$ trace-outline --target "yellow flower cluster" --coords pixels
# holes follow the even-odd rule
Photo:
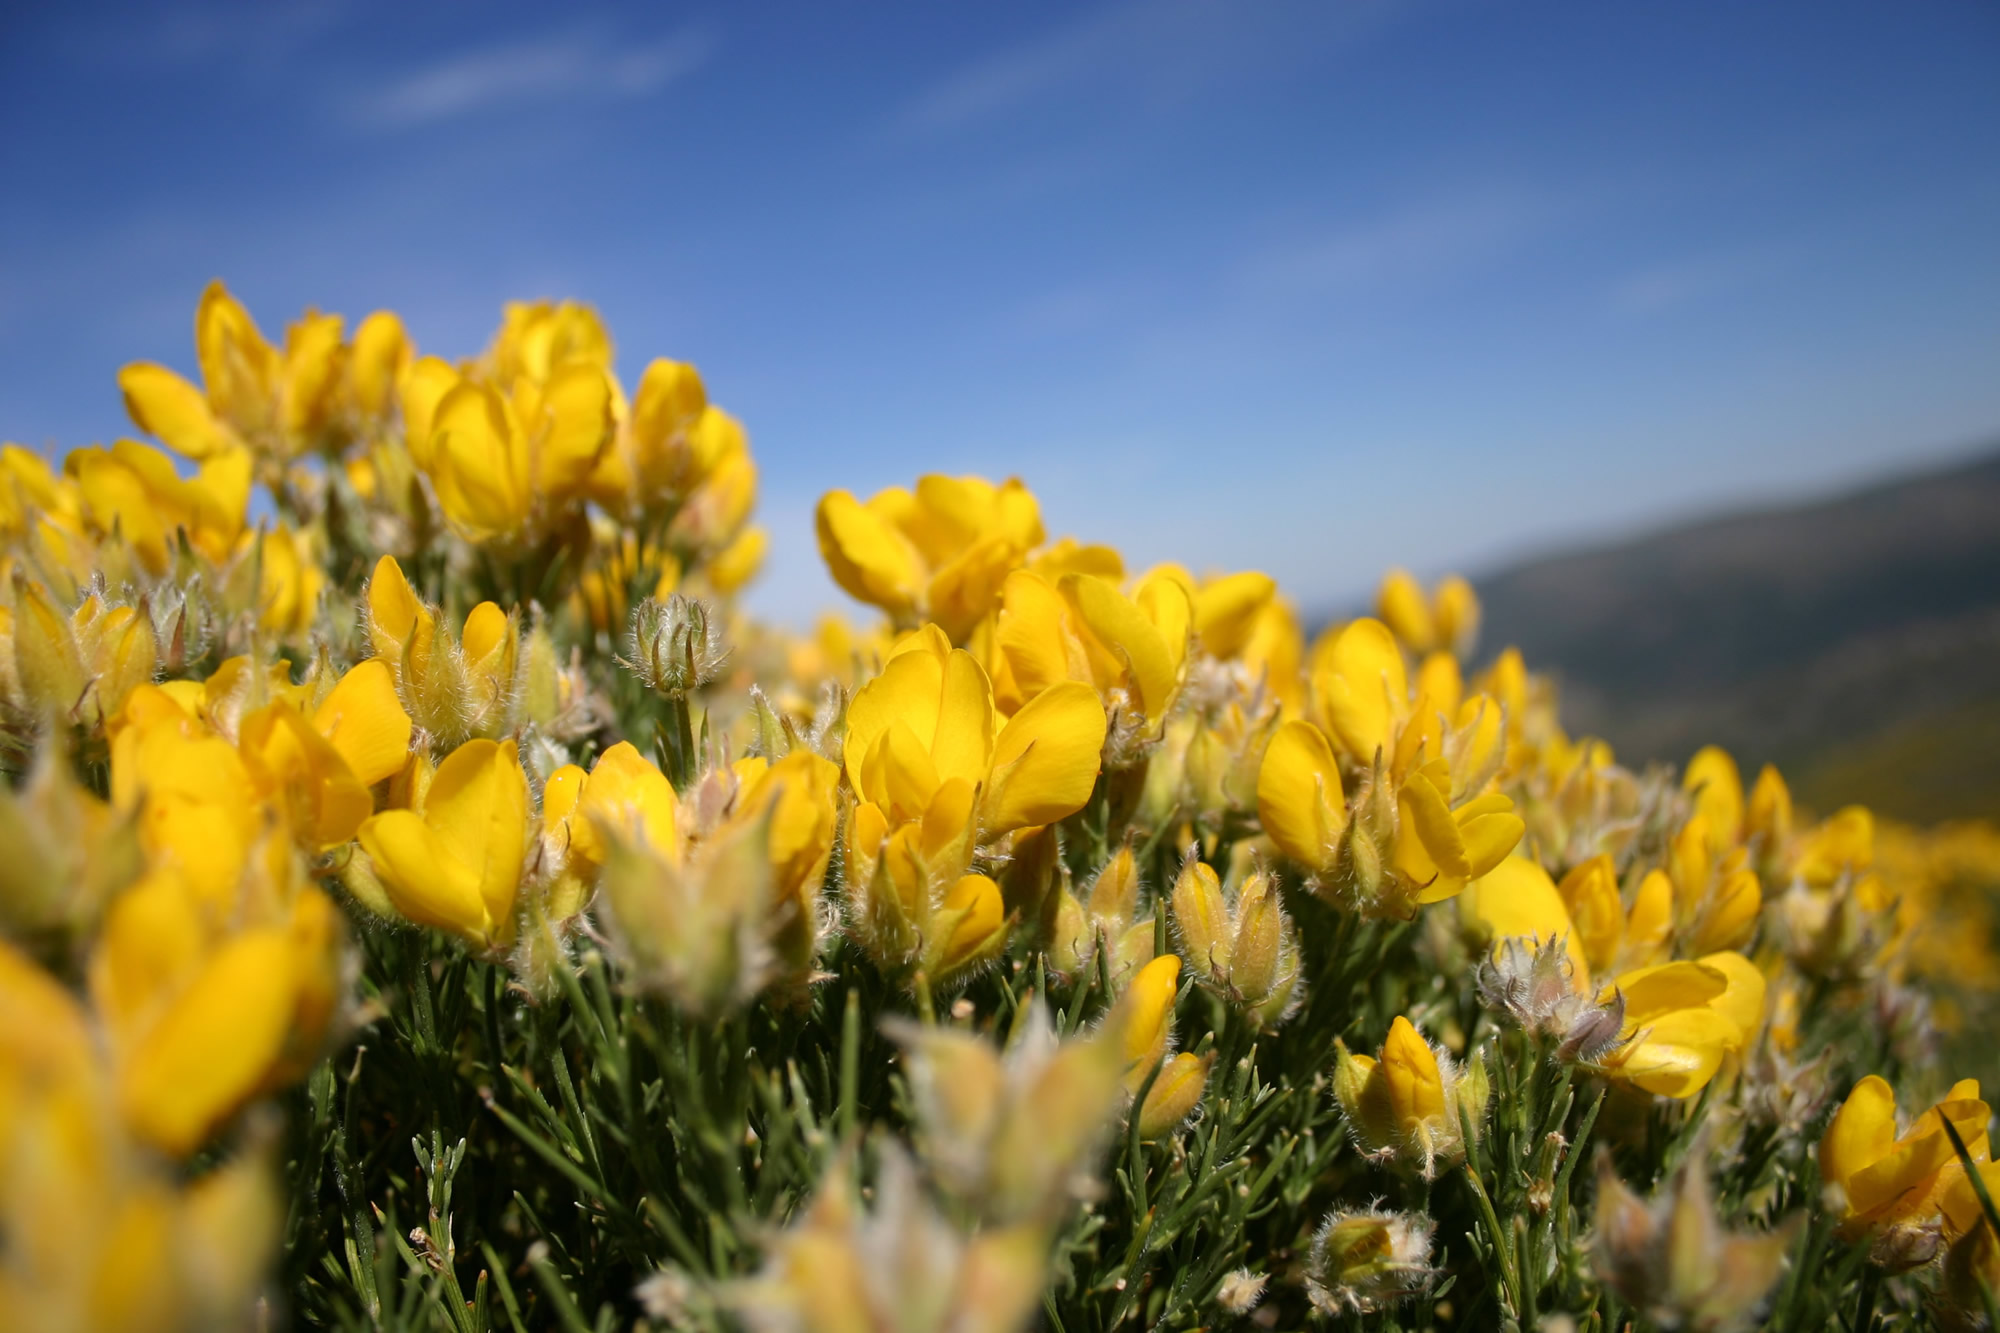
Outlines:
[[[1241,1067],[1304,1012],[1331,1024],[1315,1059],[1363,1156],[1430,1176],[1474,1158],[1496,1097],[1492,1047],[1414,979],[1357,1028],[1373,1056],[1332,1040],[1355,980],[1338,948],[1401,939],[1430,974],[1463,977],[1570,1074],[1618,1088],[1612,1114],[1718,1090],[1741,1110],[1792,1086],[1815,1006],[1894,1006],[1926,977],[1992,974],[1982,943],[1936,924],[1962,907],[1949,886],[2000,865],[1992,832],[1883,830],[1859,807],[1809,820],[1769,766],[1747,788],[1731,755],[1705,748],[1680,773],[1622,768],[1604,743],[1562,731],[1551,686],[1509,649],[1474,669],[1480,606],[1469,584],[1389,575],[1374,613],[1307,633],[1294,606],[1262,572],[1132,571],[1113,548],[1049,535],[1025,484],[931,475],[862,500],[836,489],[816,509],[818,546],[836,583],[883,618],[796,638],[748,622],[733,604],[763,556],[748,438],[688,364],[653,360],[628,395],[596,312],[574,304],[513,304],[484,354],[457,363],[419,352],[397,316],[304,314],[277,347],[218,283],[196,312],[198,384],[149,362],[118,376],[134,425],[179,457],[131,439],[72,452],[59,468],[14,444],[0,452],[0,739],[15,781],[0,800],[0,1067],[0,1310],[18,1327],[212,1327],[249,1308],[277,1232],[258,1103],[304,1077],[355,1026],[353,927],[437,930],[547,1004],[600,947],[625,986],[700,1018],[808,1008],[833,953],[858,959],[923,1019],[891,1030],[907,1052],[921,1168],[897,1157],[868,1209],[847,1156],[733,1302],[752,1323],[811,1328],[883,1323],[896,1297],[866,1256],[946,1235],[913,1278],[946,1310],[980,1281],[987,1328],[1031,1317],[1054,1239],[1110,1120],[1128,1106],[1133,1144],[1173,1139],[1206,1105],[1223,1035]],[[1846,1232],[1962,1245],[1978,1215],[1942,1125],[1986,1162],[1988,1107],[1968,1081],[1899,1136],[1890,1085],[1870,1075],[1827,1128],[1817,1159]],[[1427,1280],[1430,1222],[1363,1210],[1330,1219],[1311,1252],[1310,1299],[1326,1311],[1373,1311]],[[1038,1007],[1002,1048],[937,1021],[941,1004],[1001,968],[1102,989],[1103,1027],[1059,1039]]]

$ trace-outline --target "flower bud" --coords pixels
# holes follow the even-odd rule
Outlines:
[[[1180,932],[1180,952],[1198,976],[1226,980],[1230,974],[1230,910],[1222,898],[1222,883],[1211,866],[1191,854],[1174,881],[1174,929]]]
[[[1337,1212],[1329,1216],[1315,1236],[1305,1267],[1308,1295],[1316,1309],[1328,1315],[1371,1313],[1424,1290],[1433,1275],[1428,1262],[1433,1222],[1423,1215],[1373,1211]]]
[[[1705,1146],[1697,1144],[1659,1195],[1643,1201],[1619,1179],[1605,1150],[1597,1158],[1598,1211],[1593,1250],[1597,1273],[1627,1302],[1662,1327],[1733,1328],[1746,1325],[1777,1278],[1801,1218],[1796,1217],[1769,1232],[1726,1232],[1716,1215],[1708,1182]]]
[[[1173,1012],[1181,963],[1177,955],[1162,955],[1141,968],[1114,1011],[1112,1021],[1120,1026],[1126,1063],[1125,1084],[1128,1093],[1136,1094],[1167,1054],[1171,1040]]]
[[[1215,1054],[1211,1051],[1199,1056],[1185,1052],[1176,1054],[1163,1065],[1139,1112],[1138,1127],[1141,1137],[1148,1140],[1162,1138],[1172,1133],[1191,1115],[1201,1099]]]
[[[662,602],[648,597],[633,610],[628,643],[631,658],[623,661],[647,687],[668,698],[679,699],[717,679],[729,655],[721,643],[720,628],[705,603],[677,592]]]
[[[1276,886],[1269,877],[1258,873],[1245,882],[1237,895],[1235,939],[1230,953],[1229,982],[1245,1003],[1253,1008],[1269,998],[1281,979],[1290,925],[1281,907]]]

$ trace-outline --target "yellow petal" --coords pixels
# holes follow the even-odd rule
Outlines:
[[[1399,639],[1417,653],[1427,653],[1436,643],[1437,636],[1428,601],[1420,586],[1407,571],[1396,569],[1386,575],[1377,596],[1377,613]]]
[[[1497,942],[1510,937],[1531,936],[1544,941],[1561,938],[1570,940],[1569,952],[1580,990],[1588,989],[1588,963],[1573,938],[1574,926],[1557,887],[1539,863],[1526,857],[1507,856],[1488,872],[1472,880],[1458,900],[1458,910],[1482,938]]]
[[[356,406],[368,417],[380,417],[387,409],[391,395],[409,362],[411,345],[401,320],[391,311],[373,311],[355,329],[347,371]]]
[[[898,619],[911,615],[927,580],[918,556],[910,541],[874,511],[864,507],[846,490],[834,490],[822,498],[816,510],[816,527],[820,551],[835,582],[856,599],[879,607]]]
[[[1673,1010],[1650,1020],[1636,1030],[1635,1039],[1608,1061],[1609,1073],[1655,1095],[1684,1099],[1695,1095],[1712,1080],[1739,1032],[1732,1020],[1708,1008]]]
[[[1441,1074],[1435,1054],[1407,1018],[1399,1015],[1393,1022],[1384,1044],[1378,1066],[1386,1082],[1396,1124],[1401,1129],[1415,1123],[1432,1123],[1442,1121],[1444,1114],[1444,1099]]]
[[[1324,735],[1308,721],[1292,720],[1281,725],[1270,741],[1260,766],[1257,784],[1258,809],[1264,830],[1287,856],[1316,874],[1331,870],[1338,841],[1346,822],[1346,804],[1335,756]]]
[[[927,754],[936,735],[947,661],[952,651],[942,640],[918,634],[892,654],[879,673],[856,693],[848,708],[844,758],[850,781],[869,799],[875,799],[863,782],[862,762],[889,728],[899,723],[908,729],[920,748]],[[942,655],[932,650],[943,643]]]
[[[1009,668],[1021,701],[1029,700],[1059,681],[1087,678],[1087,666],[1079,670],[1071,655],[1082,651],[1068,627],[1069,610],[1068,603],[1054,585],[1039,574],[1025,570],[1010,572],[1001,592],[1001,606],[994,632],[994,646]]]
[[[440,358],[428,356],[415,361],[402,388],[402,411],[406,446],[411,459],[419,469],[429,472],[433,464],[432,439],[437,408],[446,395],[460,383],[460,376],[451,365]]]
[[[396,693],[394,675],[384,660],[371,657],[346,672],[314,712],[313,723],[339,753],[362,785],[371,787],[399,772],[408,756],[413,726]]]
[[[120,1080],[120,1103],[127,1121],[138,1135],[169,1153],[182,1157],[195,1149],[255,1092],[281,1053],[292,1014],[297,982],[289,933],[280,927],[244,930],[222,946],[192,984],[134,1050]]]
[[[1066,575],[1059,587],[1091,634],[1117,665],[1111,679],[1123,679],[1129,686],[1136,703],[1152,724],[1160,721],[1179,689],[1179,658],[1159,629],[1137,606],[1104,580],[1082,575]],[[1170,588],[1185,606],[1185,593],[1170,581],[1155,581],[1154,588]],[[1183,617],[1181,633],[1185,644],[1185,622]]]
[[[1058,683],[1024,706],[1005,726],[994,743],[991,784],[987,793],[981,825],[986,836],[994,836],[1020,828],[1058,822],[1086,804],[1095,785],[1107,728],[1103,708],[1094,690],[1078,682]]]
[[[511,930],[514,900],[519,883],[527,835],[528,791],[514,741],[471,740],[457,749],[440,764],[425,799],[424,822],[436,832],[451,857],[478,875],[479,893],[491,922],[503,934]]]
[[[931,758],[939,780],[960,779],[976,784],[983,780],[991,762],[994,744],[994,715],[991,689],[985,673],[969,653],[955,649],[947,659],[940,689],[936,727],[930,747]]]
[[[1892,1087],[1880,1077],[1872,1074],[1863,1077],[1840,1107],[1821,1140],[1817,1154],[1823,1180],[1844,1185],[1861,1170],[1882,1159],[1891,1149],[1896,1139],[1896,1101]]]
[[[1387,754],[1396,723],[1408,712],[1407,679],[1401,651],[1387,626],[1376,620],[1363,618],[1345,627],[1329,647],[1323,665],[1315,676],[1314,685],[1332,733],[1349,755],[1363,764],[1371,763],[1378,752]]]
[[[184,457],[201,460],[241,446],[232,431],[212,414],[206,396],[195,386],[165,367],[147,361],[126,365],[118,375],[128,413],[140,430],[161,440]]]
[[[666,776],[628,741],[611,746],[598,758],[583,788],[577,810],[582,817],[572,824],[572,846],[576,854],[601,864],[607,859],[602,835],[607,831],[640,841],[666,859],[677,862],[680,851],[677,836],[678,798]]]
[[[613,391],[609,377],[598,365],[574,360],[554,372],[545,389],[542,406],[546,416],[537,435],[529,482],[536,494],[561,499],[580,492],[611,436]]]
[[[1706,964],[1683,960],[1637,969],[1619,975],[1612,984],[1625,997],[1627,1026],[1646,1023],[1671,1012],[1690,1009],[1704,1009],[1729,989],[1730,979],[1727,973]],[[1611,991],[1608,986],[1599,999],[1608,1000]]]
[[[492,942],[495,926],[481,893],[478,870],[458,859],[441,836],[410,810],[392,810],[376,814],[362,824],[357,835],[395,909],[412,922],[448,931],[480,945]]]
[[[1004,925],[1004,911],[1002,895],[997,884],[985,875],[970,875],[959,878],[946,893],[942,906],[945,912],[961,913],[952,928],[942,955],[941,970],[947,971],[962,965],[986,951]]]
[[[1683,776],[1683,789],[1694,794],[1696,809],[1705,817],[1710,838],[1710,855],[1718,859],[1736,844],[1741,833],[1744,811],[1744,794],[1739,770],[1733,758],[1720,747],[1711,745],[1703,748],[1691,759]]]
[[[528,443],[510,405],[491,387],[466,381],[451,389],[437,405],[429,447],[431,475],[444,513],[468,536],[477,541],[518,529],[525,521],[535,497],[529,472]]]
[[[1236,656],[1248,641],[1259,615],[1276,594],[1276,583],[1267,573],[1244,571],[1216,580],[1200,590],[1194,601],[1194,626],[1204,651],[1217,658],[1226,659]]]
[[[1725,990],[1708,1002],[1709,1007],[1729,1018],[1740,1030],[1739,1046],[1747,1046],[1762,1028],[1766,993],[1766,980],[1762,971],[1740,952],[1719,951],[1703,955],[1698,962],[1722,973],[1726,980]]]

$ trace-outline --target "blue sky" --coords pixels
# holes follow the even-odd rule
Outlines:
[[[812,551],[810,506],[830,485],[871,490],[931,470],[1021,473],[1041,495],[1051,529],[1121,544],[1135,561],[1270,569],[1310,608],[1351,599],[1389,563],[1469,570],[1718,507],[1823,490],[2000,439],[2000,8],[1987,4],[1260,3],[1183,0],[1115,4],[574,6],[325,2],[235,7],[66,5],[0,17],[0,434],[57,451],[125,432],[114,372],[136,357],[192,369],[192,310],[203,283],[223,276],[273,334],[309,302],[351,315],[393,305],[427,351],[476,352],[508,297],[569,296],[596,302],[610,319],[628,383],[652,355],[691,360],[752,432],[774,552],[758,605],[789,620],[838,602]]]

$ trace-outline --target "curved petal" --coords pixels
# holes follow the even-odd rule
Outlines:
[[[125,365],[118,377],[128,413],[141,430],[161,440],[184,457],[199,460],[239,447],[234,432],[214,416],[202,390],[165,367],[148,361]]]
[[[373,868],[397,911],[412,922],[445,930],[481,944],[492,940],[492,921],[480,891],[479,874],[453,855],[443,839],[410,810],[391,810],[374,815],[362,824],[356,835],[372,861]]]
[[[994,745],[992,772],[981,823],[984,835],[991,837],[1026,826],[1056,823],[1086,804],[1096,783],[1106,730],[1103,708],[1094,690],[1077,682],[1057,684],[1024,706],[1003,728]]]
[[[1331,869],[1337,843],[1346,825],[1346,807],[1337,761],[1325,736],[1314,724],[1294,719],[1281,725],[1266,748],[1257,779],[1258,810],[1264,830],[1288,857],[1318,874]]]
[[[131,1053],[120,1078],[120,1101],[126,1120],[140,1136],[173,1155],[186,1156],[254,1093],[282,1050],[292,1017],[297,982],[294,954],[287,930],[268,926],[244,931],[222,945],[200,974]]]
[[[401,770],[408,756],[413,725],[396,692],[394,676],[388,664],[378,657],[364,660],[344,674],[314,712],[313,724],[345,761],[362,785],[371,787]]]

